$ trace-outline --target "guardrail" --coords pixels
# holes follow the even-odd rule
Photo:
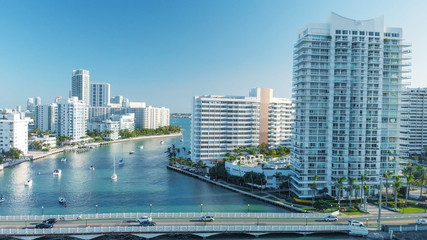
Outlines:
[[[198,218],[204,215],[211,215],[216,217],[233,218],[303,218],[323,218],[330,215],[330,213],[255,213],[251,212],[247,213],[218,212],[189,212],[167,213],[155,212],[157,213],[109,213],[87,214],[59,215],[29,215],[7,216],[0,216],[0,221],[34,221],[43,220],[49,218],[56,218],[59,220],[71,220],[94,219],[114,219],[118,218],[122,219],[131,218],[137,218],[143,216],[150,216],[154,218]]]
[[[360,230],[365,230],[364,228],[345,225],[305,225],[303,226],[161,226],[145,227],[141,226],[119,227],[96,227],[74,228],[62,228],[40,229],[31,228],[25,229],[0,229],[0,235],[11,235],[15,236],[24,235],[49,235],[88,234],[122,233],[198,233],[221,232],[233,233],[248,232],[266,232],[264,233],[273,232],[348,232]]]
[[[427,225],[383,225],[381,229],[385,232],[395,231],[394,232],[398,231],[397,232],[418,231],[427,231]]]

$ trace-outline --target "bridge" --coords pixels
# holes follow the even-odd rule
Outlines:
[[[322,218],[329,214],[323,213],[224,213],[200,212],[198,213],[113,213],[71,215],[33,215],[11,216],[0,216],[0,236],[12,236],[24,239],[32,239],[48,235],[66,235],[86,239],[90,239],[107,234],[131,234],[148,239],[163,235],[178,234],[190,234],[205,238],[220,234],[246,234],[254,236],[259,236],[267,234],[278,234],[295,233],[299,234],[326,233],[340,233],[363,236],[368,234],[367,228],[351,226],[347,225],[346,219],[336,223],[325,223]],[[34,225],[48,218],[57,218],[58,221],[52,229],[36,229]],[[151,216],[158,226],[141,226],[134,219],[142,216]],[[200,215],[215,215],[215,222],[199,222]]]

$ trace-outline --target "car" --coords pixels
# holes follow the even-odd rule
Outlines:
[[[141,217],[136,219],[136,221],[140,223],[146,221],[150,221],[151,223],[152,219],[152,218],[147,216],[143,216]]]
[[[200,219],[201,222],[210,222],[214,221],[214,216],[204,215],[206,216],[202,216]]]
[[[57,219],[55,218],[49,218],[49,219],[42,221],[49,224],[53,224],[57,222]]]
[[[361,222],[356,220],[350,220],[349,222],[348,220],[348,224],[351,226],[355,226],[362,227],[365,225]]]
[[[53,226],[53,224],[45,223],[47,222],[43,222],[41,223],[36,225],[35,228],[52,228]]]
[[[418,219],[416,222],[416,224],[427,224],[427,220],[420,218],[422,219]]]
[[[338,221],[338,217],[336,216],[331,215],[326,217],[323,219],[327,222],[334,222]]]
[[[156,226],[156,222],[152,221],[143,221],[139,223],[141,224],[139,225],[144,226]]]

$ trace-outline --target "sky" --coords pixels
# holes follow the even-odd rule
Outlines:
[[[191,112],[193,96],[210,94],[219,95],[248,95],[249,89],[256,87],[273,88],[275,97],[291,97],[293,45],[296,41],[298,29],[311,22],[325,22],[332,11],[349,18],[360,20],[369,19],[384,15],[386,27],[403,27],[404,38],[412,44],[412,73],[411,87],[427,87],[427,69],[424,65],[427,61],[427,32],[424,25],[427,21],[427,1],[364,1],[335,1],[297,0],[293,1],[257,0],[174,0],[138,1],[130,0],[112,1],[102,0],[80,1],[19,1],[0,0],[0,108],[14,108],[20,104],[25,110],[27,98],[41,96],[43,105],[53,102],[56,96],[68,97],[73,69],[86,69],[90,71],[90,80],[94,82],[106,82],[111,84],[111,96],[121,95],[133,101],[141,101],[153,106],[168,106],[172,112]]]

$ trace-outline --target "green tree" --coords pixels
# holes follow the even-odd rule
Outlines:
[[[395,209],[397,209],[397,202],[399,190],[400,190],[403,184],[403,182],[401,182],[401,176],[394,176],[393,184],[394,186],[394,191]]]
[[[341,207],[340,202],[341,204],[342,189],[344,188],[344,184],[343,183],[346,179],[346,177],[342,177],[338,178],[336,182],[336,186],[338,191],[338,208],[340,209]]]
[[[318,180],[318,176],[316,175],[313,180],[313,182],[310,187],[311,187],[312,191],[312,207],[314,207],[315,196],[316,194],[317,189],[317,185],[316,181]]]
[[[282,184],[283,176],[281,172],[277,172],[272,176],[275,178],[276,182],[276,186],[278,186],[279,194],[280,197],[281,193],[282,192],[280,192]]]
[[[349,200],[350,198],[349,206],[351,209],[352,205],[352,196],[353,198],[352,194],[353,196],[354,183],[356,180],[356,178],[349,178],[349,191],[348,195],[350,196]]]
[[[414,174],[414,166],[413,168],[412,164],[408,164],[403,170],[403,175],[406,179],[406,186],[405,203],[406,208],[407,206],[407,202],[409,194],[411,184],[413,183],[414,179],[413,172]]]
[[[389,180],[391,176],[391,172],[389,171],[385,171],[384,173],[384,177],[386,181],[386,192],[385,201],[385,205],[387,208],[388,200],[388,189],[389,185],[388,180]]]
[[[5,153],[6,156],[13,159],[19,159],[20,155],[24,153],[20,150],[20,149],[12,147],[13,148],[9,148],[11,149]]]
[[[427,169],[425,168],[421,165],[417,165],[416,167],[416,171],[415,176],[416,174],[416,182],[418,187],[419,185],[420,189],[420,197],[418,198],[422,199],[423,190],[423,186],[426,184],[427,176]]]

